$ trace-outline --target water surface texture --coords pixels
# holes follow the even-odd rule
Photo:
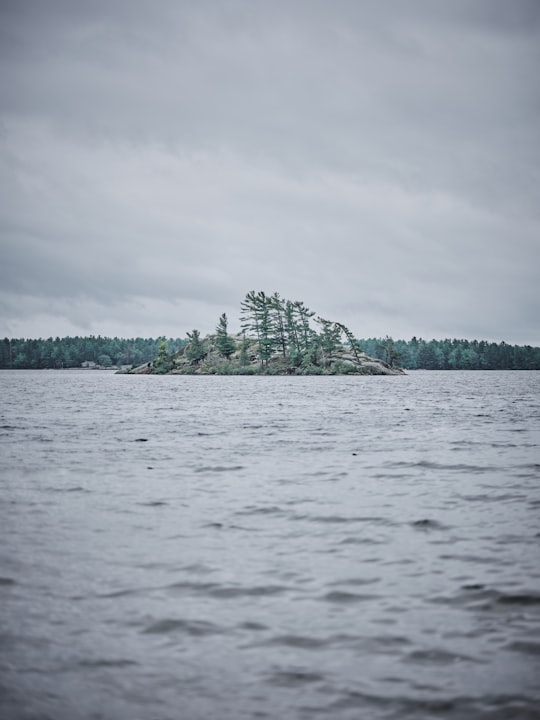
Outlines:
[[[0,376],[0,715],[7,720],[183,720],[312,719],[540,718],[540,372],[413,372],[405,377],[226,377],[128,376],[96,371],[1,371]]]

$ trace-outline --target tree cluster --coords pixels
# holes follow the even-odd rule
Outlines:
[[[227,315],[223,313],[220,317],[214,334],[202,339],[197,328],[187,333],[188,345],[178,353],[170,353],[162,346],[150,369],[151,372],[163,373],[171,371],[183,373],[226,374],[251,374],[255,373],[280,374],[340,374],[348,372],[377,373],[378,367],[361,362],[369,360],[362,351],[359,343],[346,326],[318,317],[303,302],[284,299],[277,293],[268,296],[265,292],[249,291],[241,304],[241,333],[235,337],[229,335]],[[146,372],[147,368],[139,368],[135,372]]]
[[[84,337],[76,336],[72,337],[40,339],[13,339],[5,338],[0,341],[0,368],[5,369],[50,369],[81,367],[82,363],[91,362],[105,367],[125,365],[136,366],[151,361],[158,355],[160,344],[165,338],[149,339],[140,338],[128,339],[94,336]],[[186,339],[170,339],[167,344],[170,350],[176,351],[186,344]]]
[[[303,302],[283,299],[276,292],[272,295],[250,291],[241,304],[243,336],[236,340],[228,334],[226,314],[221,314],[212,343],[227,368],[234,356],[239,368],[248,368],[256,357],[262,371],[269,371],[276,358],[281,357],[281,366],[303,372],[322,372],[331,364],[339,350],[345,349],[356,358],[363,352],[392,366],[400,366],[406,369],[431,369],[540,370],[540,348],[474,340],[452,339],[426,341],[415,337],[408,341],[388,337],[357,340],[345,326],[316,316]],[[169,372],[174,366],[174,355],[183,348],[189,361],[195,365],[204,361],[209,351],[209,343],[201,338],[199,331],[193,330],[186,339],[144,338],[126,339],[97,336],[38,339],[0,339],[0,369],[78,368],[85,362],[92,362],[102,366],[139,366],[152,361],[155,372]]]
[[[368,354],[391,364],[397,363],[405,369],[449,370],[454,369],[479,370],[540,370],[540,347],[511,345],[504,342],[498,343],[483,341],[459,339],[432,340],[428,341],[414,337],[409,341],[394,340],[388,336],[382,339],[373,338],[360,340],[362,346]]]
[[[261,292],[249,291],[241,304],[241,325],[243,334],[256,338],[256,353],[262,369],[267,369],[272,358],[279,356],[283,365],[293,369],[300,369],[315,371],[328,368],[337,352],[343,349],[343,337],[348,341],[352,352],[357,356],[361,351],[360,344],[343,324],[330,321],[317,316],[301,301],[291,301],[281,297],[277,292],[271,295]],[[312,319],[318,330],[314,329],[311,323]]]

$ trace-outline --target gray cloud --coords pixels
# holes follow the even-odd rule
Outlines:
[[[180,2],[24,2],[4,2],[0,9],[0,210],[1,251],[0,334],[47,335],[67,331],[181,335],[196,325],[209,332],[223,310],[235,321],[242,296],[252,288],[304,299],[316,312],[348,323],[359,335],[462,336],[538,344],[539,284],[539,108],[540,14],[538,2],[333,2]]]

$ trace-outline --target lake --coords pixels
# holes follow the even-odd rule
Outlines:
[[[267,377],[131,376],[102,371],[0,371],[0,715],[7,720],[103,720],[394,719],[540,718],[540,372],[412,372],[402,377]]]

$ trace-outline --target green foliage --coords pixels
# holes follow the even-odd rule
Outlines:
[[[245,367],[249,365],[249,358],[248,351],[249,347],[249,343],[244,332],[242,339],[239,358],[239,364],[241,367]]]
[[[310,326],[310,320],[315,314],[314,312],[309,310],[302,301],[295,301],[293,304],[293,314],[295,318],[299,340],[300,351],[305,354],[309,353],[313,350],[312,346],[317,340],[316,334]]]
[[[279,294],[276,291],[269,300],[269,305],[274,318],[274,328],[275,342],[281,353],[283,358],[287,358],[287,336],[286,327],[285,306]]]
[[[220,316],[218,325],[216,329],[216,346],[220,354],[228,360],[230,360],[231,355],[236,351],[236,345],[233,339],[229,336],[227,331],[228,327],[227,315],[224,313]]]
[[[309,358],[308,356],[305,356],[296,374],[305,375],[322,375],[324,372],[323,368],[319,365],[314,364]]]
[[[309,355],[310,363],[317,364],[317,357],[319,350],[319,337],[310,325],[310,321],[315,313],[311,311],[300,301],[291,301],[281,298],[278,293],[268,296],[263,292],[249,291],[241,305],[242,314],[241,318],[243,331],[257,338],[257,352],[262,368],[268,369],[270,358],[277,352],[281,354],[283,360],[290,367],[299,367],[304,357]]]
[[[400,356],[399,352],[396,348],[393,340],[390,336],[386,335],[384,339],[380,341],[379,346],[382,355],[381,359],[385,362],[391,367],[395,366]]]
[[[391,350],[398,356],[400,366],[407,369],[452,370],[470,369],[499,370],[540,370],[540,347],[511,345],[504,342],[498,343],[484,341],[457,339],[431,340],[427,341],[414,337],[410,341],[392,340]],[[388,363],[388,335],[385,339],[369,338],[360,341],[367,354]]]
[[[200,332],[195,329],[191,332],[186,333],[189,340],[189,343],[185,351],[186,357],[190,360],[192,364],[197,364],[206,357],[207,352],[204,344],[200,337]]]
[[[300,329],[295,310],[295,304],[287,299],[284,305],[285,330],[287,337],[287,342],[289,353],[289,357],[294,365],[299,365],[301,361]]]
[[[329,366],[331,361],[332,355],[336,353],[342,346],[341,341],[342,329],[339,324],[317,317],[316,322],[321,326],[321,332],[319,336],[319,346],[322,356],[322,362],[325,367]]]
[[[346,336],[347,340],[352,351],[357,361],[360,362],[360,354],[363,352],[361,344],[355,337],[351,331],[343,324],[339,323],[338,325]]]
[[[241,326],[243,333],[254,334],[257,340],[259,360],[263,368],[268,366],[268,362],[274,351],[277,345],[275,334],[275,314],[274,316],[275,305],[272,299],[263,292],[250,291],[246,295],[245,299],[241,304]]]
[[[173,367],[173,361],[171,356],[168,351],[168,345],[166,341],[162,340],[159,345],[158,350],[158,354],[153,363],[153,371],[157,374],[167,374]]]
[[[109,367],[112,366],[112,361],[109,355],[107,354],[100,354],[98,358],[98,362],[101,366],[105,367]]]
[[[0,368],[36,369],[49,368],[70,368],[81,367],[82,363],[91,362],[104,366],[138,366],[153,360],[158,353],[159,345],[165,338],[139,338],[125,339],[97,336],[73,337],[38,339],[15,339],[5,338],[0,341]],[[185,339],[168,339],[169,349],[174,353],[186,344]]]

